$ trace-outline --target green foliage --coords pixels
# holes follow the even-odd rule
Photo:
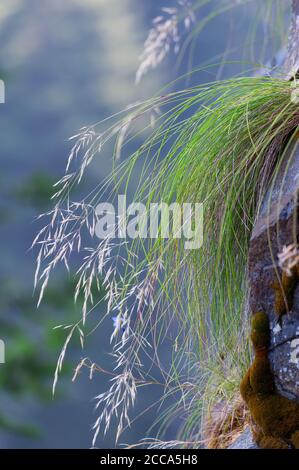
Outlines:
[[[125,298],[130,289],[138,283],[137,273],[150,277],[157,273],[157,264],[164,266],[155,287],[152,303],[160,314],[154,325],[157,341],[162,340],[169,327],[169,318],[177,317],[179,330],[174,342],[174,358],[171,373],[174,383],[179,383],[186,372],[186,362],[181,355],[188,354],[189,372],[192,376],[193,390],[185,392],[193,405],[188,410],[182,432],[182,436],[196,435],[203,408],[206,412],[219,400],[231,397],[238,393],[238,384],[249,363],[246,335],[247,327],[246,297],[247,289],[246,269],[249,239],[258,208],[281,163],[284,143],[299,122],[297,106],[291,101],[291,86],[284,79],[263,78],[240,78],[203,85],[163,98],[168,108],[161,124],[150,139],[116,172],[116,190],[128,185],[135,165],[142,160],[141,181],[133,200],[145,202],[148,209],[151,202],[202,202],[204,206],[204,243],[200,250],[186,250],[183,239],[163,239],[151,240],[146,244],[139,240],[135,241],[127,254],[133,269],[127,271],[123,279],[121,297]],[[172,411],[182,414],[183,404]],[[148,316],[154,312],[149,308]]]
[[[41,249],[38,258],[37,281],[42,282],[41,295],[47,284],[47,275],[61,259],[67,263],[69,256],[65,240],[81,240],[81,227],[87,227],[91,235],[89,220],[102,189],[107,190],[112,183],[117,193],[129,192],[131,175],[138,169],[140,179],[134,200],[144,202],[147,207],[153,202],[204,203],[204,244],[200,250],[185,250],[185,240],[173,238],[144,241],[137,238],[127,250],[127,259],[120,277],[109,269],[106,278],[109,312],[117,310],[116,323],[126,327],[116,327],[111,339],[116,339],[113,351],[118,373],[108,392],[100,395],[97,405],[104,408],[95,425],[95,439],[104,421],[105,433],[113,417],[119,420],[117,437],[121,432],[127,419],[129,406],[135,402],[135,384],[145,384],[141,358],[149,343],[154,350],[152,360],[157,360],[160,344],[166,339],[173,343],[172,360],[169,372],[161,369],[166,382],[165,399],[174,394],[175,406],[160,416],[161,433],[172,419],[178,416],[183,420],[180,436],[190,441],[198,437],[205,414],[219,402],[232,400],[238,393],[240,379],[249,365],[250,355],[247,340],[247,289],[246,268],[249,238],[260,203],[280,164],[285,141],[298,124],[297,106],[291,102],[291,85],[282,79],[262,78],[239,78],[203,85],[154,98],[140,105],[134,105],[124,119],[111,124],[115,116],[100,123],[106,129],[96,132],[97,125],[81,129],[69,157],[66,173],[57,186],[52,221],[39,233]],[[129,138],[128,129],[137,118],[158,107],[165,109],[157,120],[158,126],[150,138],[133,153],[128,161],[118,165],[101,189],[97,185],[76,207],[69,204],[70,191],[82,180],[85,170],[97,153],[110,138],[119,135],[116,145],[116,157],[124,139],[127,145],[142,132]],[[249,46],[252,60],[262,61],[286,41],[285,18],[291,4],[275,0],[256,2],[252,0],[224,1],[207,17],[200,18],[190,36],[191,40],[216,16],[240,5],[256,8],[256,21],[249,33],[244,50]],[[81,268],[82,280],[75,291],[85,291],[85,303],[94,304],[87,287],[105,266],[104,258],[106,246],[111,262],[109,239],[86,256]],[[267,30],[262,47],[255,47],[258,33],[264,25]],[[198,0],[194,7],[198,11],[212,0]],[[80,154],[82,158],[79,170],[74,164]],[[183,56],[189,41],[180,51]],[[59,229],[63,220],[63,238]],[[79,221],[75,228],[71,225],[73,220]],[[56,251],[50,250],[54,239]]]

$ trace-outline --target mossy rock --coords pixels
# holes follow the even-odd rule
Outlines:
[[[254,437],[259,446],[263,448],[282,449],[288,449],[292,447],[299,448],[299,404],[294,401],[282,396],[277,393],[268,355],[270,333],[269,322],[266,314],[262,312],[258,312],[253,316],[251,336],[255,353],[255,359],[242,381],[240,389],[243,398],[248,406],[255,425],[254,432]]]

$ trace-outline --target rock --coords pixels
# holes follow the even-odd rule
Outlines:
[[[287,73],[287,78],[292,78],[296,74],[299,69],[299,0],[292,0],[292,17],[288,45],[289,43],[288,50],[288,56],[285,64],[285,68]]]
[[[272,284],[277,280],[277,273],[281,278],[281,272],[278,268],[278,260],[277,255],[282,252],[283,247],[297,242],[296,238],[299,234],[298,225],[298,207],[297,198],[299,183],[299,144],[294,151],[286,155],[277,175],[273,188],[268,190],[255,224],[250,243],[248,272],[250,291],[250,308],[253,313],[262,310],[266,312],[270,319],[271,329],[271,346],[269,355],[277,389],[282,395],[299,402],[299,284],[294,291],[292,310],[283,316],[279,325],[277,315],[274,310],[275,300],[275,291]]]
[[[238,437],[234,443],[229,446],[229,449],[258,449],[258,447],[254,441],[252,435],[251,431],[249,427],[247,427],[243,433]]]

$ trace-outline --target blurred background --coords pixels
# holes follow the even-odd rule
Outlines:
[[[37,299],[33,291],[35,253],[29,250],[38,228],[35,216],[49,209],[53,183],[62,176],[70,146],[68,139],[81,127],[98,121],[124,108],[133,102],[150,96],[190,67],[190,54],[183,54],[179,64],[171,54],[156,71],[152,71],[136,86],[135,76],[144,42],[153,18],[159,14],[161,7],[175,5],[174,0],[0,0],[0,77],[6,83],[6,103],[0,106],[0,156],[1,160],[0,237],[1,248],[0,275],[0,338],[6,342],[6,364],[0,366],[0,448],[7,448],[88,448],[91,444],[91,426],[95,419],[93,397],[107,389],[107,380],[101,375],[90,381],[87,373],[83,373],[75,383],[71,382],[72,372],[82,354],[79,344],[73,344],[68,352],[56,396],[52,398],[51,390],[56,361],[65,338],[60,330],[52,330],[55,325],[72,321],[80,314],[73,301],[73,282],[65,274],[53,279],[41,307],[36,308]],[[236,11],[216,17],[193,44],[192,67],[196,69],[200,64],[219,61],[228,37],[230,59],[241,58],[237,47],[254,14],[254,10],[248,8],[246,14]],[[108,345],[105,330],[100,328],[91,338],[84,354],[97,360],[101,354],[101,365],[109,365]],[[122,437],[121,442],[134,443],[146,436],[157,409],[151,408],[148,413],[142,415]],[[83,185],[101,181],[111,170],[111,158],[107,152],[106,164],[97,165],[95,161]],[[206,72],[199,72],[189,79],[189,84],[214,80],[219,74],[219,66]],[[160,397],[161,391],[148,390],[137,403],[135,414]],[[221,71],[221,76],[229,76],[241,70],[244,65],[235,64]],[[109,434],[97,444],[104,448],[114,447],[114,436]],[[201,10],[203,15],[210,15],[222,0],[216,0]],[[174,439],[175,425],[168,432],[168,439]],[[229,35],[233,23],[234,33]]]

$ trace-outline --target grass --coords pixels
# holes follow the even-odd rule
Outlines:
[[[89,290],[99,276],[103,279],[108,307],[106,315],[118,318],[111,336],[115,366],[111,388],[97,397],[97,407],[101,410],[95,426],[95,443],[100,429],[107,431],[114,418],[118,420],[117,439],[130,423],[129,415],[139,388],[156,383],[164,388],[163,403],[172,398],[173,405],[161,412],[153,431],[159,438],[172,421],[179,418],[181,424],[177,437],[182,447],[184,441],[199,446],[209,419],[218,407],[224,410],[228,403],[238,403],[239,383],[250,362],[247,328],[249,315],[247,303],[247,282],[246,269],[250,234],[265,192],[271,185],[284,156],[284,144],[299,123],[298,106],[291,101],[291,84],[280,78],[261,77],[253,78],[240,77],[225,81],[211,83],[154,98],[133,108],[127,113],[82,130],[76,137],[67,172],[58,185],[54,211],[47,214],[50,220],[35,241],[40,247],[36,280],[42,282],[42,294],[52,271],[61,261],[69,268],[70,257],[74,250],[83,256],[76,289],[84,296],[83,321],[72,327],[83,337],[86,324],[98,305],[97,295]],[[136,239],[125,244],[107,238],[94,247],[95,207],[108,189],[114,194],[129,192],[131,178],[137,168],[139,183],[132,200],[144,203],[148,209],[152,202],[204,203],[204,242],[199,250],[186,250],[183,238]],[[70,203],[71,189],[82,180],[87,167],[110,138],[116,138],[115,151],[117,155],[113,172],[104,184],[96,187],[79,203]],[[160,110],[154,130],[128,159],[120,162],[117,135],[121,134],[123,148],[142,137],[142,131],[137,130],[135,135],[128,133],[128,128],[158,106]],[[88,232],[92,245],[87,252],[82,248],[81,237],[84,230]],[[172,359],[167,360],[158,353],[164,343],[172,352]],[[152,368],[148,362],[160,368],[160,378],[152,377]],[[92,364],[93,371],[101,370],[100,366]],[[71,338],[68,336],[62,357]],[[240,415],[236,421],[240,430]]]
[[[185,408],[186,419],[179,437],[189,439],[197,435],[203,412],[208,413],[219,401],[231,402],[238,392],[239,380],[249,364],[249,352],[247,346],[247,288],[246,267],[250,234],[261,202],[273,174],[279,166],[283,144],[298,123],[298,107],[290,101],[290,84],[278,79],[264,78],[240,78],[195,88],[185,92],[166,120],[146,145],[128,162],[128,173],[122,172],[122,179],[130,176],[131,168],[142,154],[146,161],[156,161],[133,198],[148,205],[153,201],[163,201],[170,204],[175,200],[179,202],[204,202],[204,244],[200,250],[186,251],[182,241],[176,239],[151,241],[144,249],[144,260],[130,271],[124,283],[124,298],[128,287],[137,282],[135,273],[147,271],[147,276],[151,276],[152,267],[159,260],[163,268],[163,278],[156,286],[153,304],[160,314],[154,326],[162,337],[161,331],[166,330],[173,315],[179,321],[180,329],[175,340],[181,353],[188,354],[188,371],[186,377],[194,386],[193,391],[182,392],[182,399],[173,409],[179,417]],[[172,375],[175,381],[182,382],[185,373],[185,362],[174,355]],[[144,248],[138,240],[131,250],[136,254]],[[154,159],[163,153],[163,159]],[[186,117],[186,111],[193,113]]]

